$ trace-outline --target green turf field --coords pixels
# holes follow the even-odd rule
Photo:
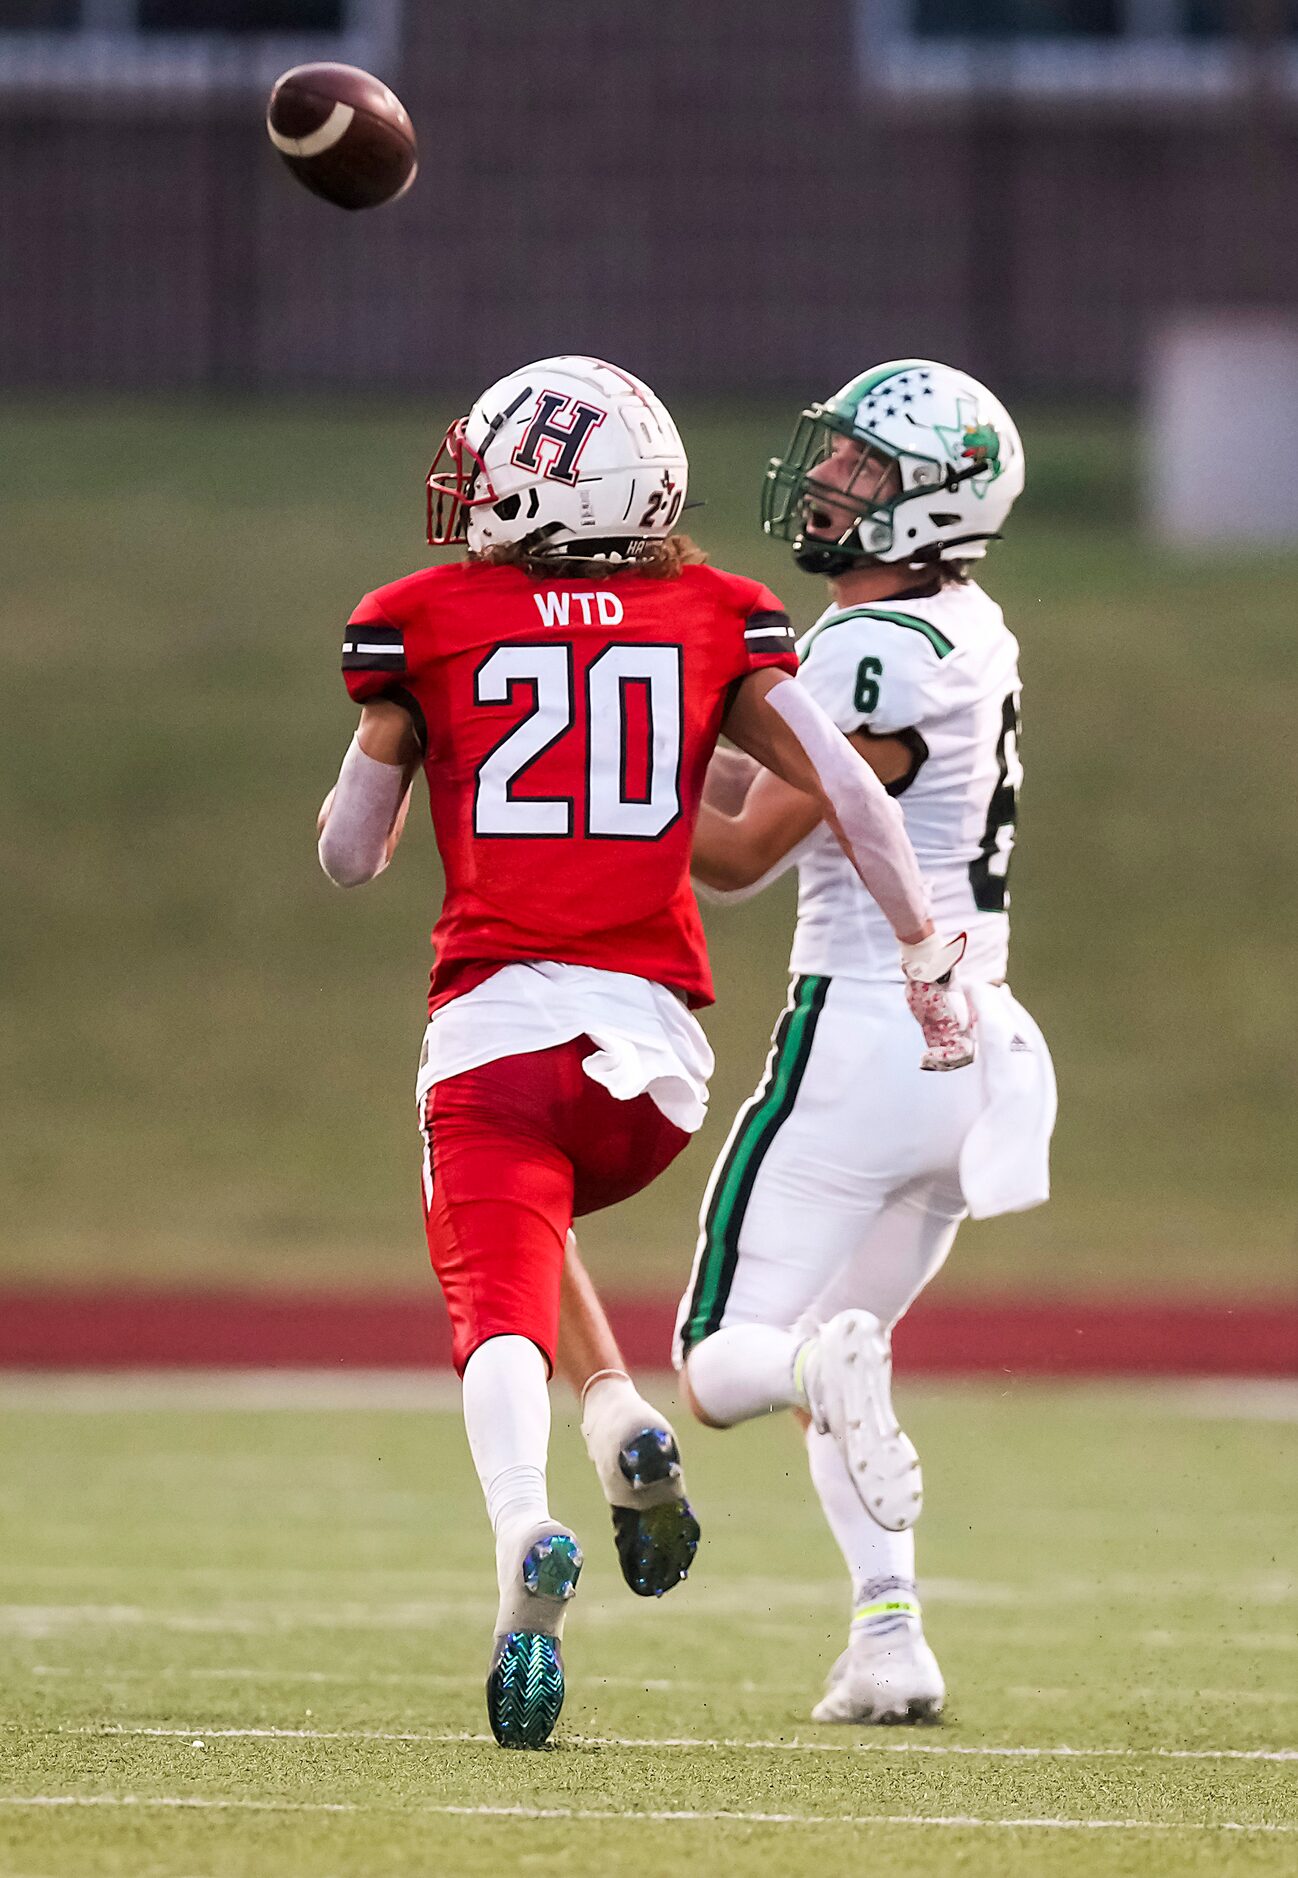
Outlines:
[[[1292,1871],[1298,1822],[1293,1532],[1293,1388],[1072,1391],[1031,1387],[905,1390],[901,1407],[925,1455],[929,1497],[919,1552],[929,1631],[951,1684],[951,1719],[943,1728],[897,1732],[817,1727],[806,1719],[845,1623],[846,1580],[813,1504],[791,1422],[691,1437],[688,1465],[706,1536],[692,1580],[655,1606],[623,1590],[597,1489],[571,1428],[555,1430],[552,1503],[583,1535],[589,1560],[568,1628],[569,1697],[552,1752],[505,1755],[486,1739],[481,1683],[495,1605],[488,1533],[456,1414],[411,1410],[436,1386],[400,1378],[300,1383],[284,1377],[217,1382],[0,1380],[6,1439],[0,1462],[0,1873],[6,1878],[353,1878],[508,1871],[774,1873],[1152,1874]]]
[[[0,1278],[421,1282],[411,1090],[436,883],[427,828],[414,829],[394,871],[366,892],[343,897],[317,871],[311,826],[353,722],[337,673],[339,625],[362,590],[422,562],[422,475],[453,400],[421,410],[225,404],[9,407],[0,462],[0,564],[6,728],[0,747],[6,917],[0,924]],[[1026,413],[1031,488],[987,577],[1024,643],[1027,782],[1015,879],[1016,985],[1053,1039],[1062,1083],[1055,1203],[1045,1212],[969,1230],[944,1285],[1238,1289],[1288,1284],[1297,1227],[1292,1177],[1298,844],[1298,558],[1188,561],[1142,551],[1133,529],[1134,435],[1119,421]],[[688,1262],[698,1195],[736,1103],[753,1085],[782,996],[790,901],[782,894],[712,920],[722,1001],[710,1024],[720,1063],[709,1131],[650,1196],[588,1232],[588,1251],[603,1277],[677,1284]],[[718,561],[766,576],[807,622],[822,593],[754,532],[763,458],[783,441],[788,413],[683,411],[702,540]]]

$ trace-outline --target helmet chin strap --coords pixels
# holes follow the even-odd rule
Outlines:
[[[854,554],[837,543],[811,543],[804,534],[795,541],[793,556],[795,563],[801,571],[830,578],[836,578],[869,558],[860,553]]]
[[[520,538],[517,545],[521,552],[536,555],[556,552],[554,548],[547,549],[547,543],[553,535],[561,530],[562,524],[558,522],[552,522],[541,527]]]
[[[545,526],[520,539],[517,546],[522,553],[539,558],[551,559],[558,563],[571,563],[574,569],[583,562],[605,566],[633,563],[647,543],[643,537],[609,538],[605,540],[573,541],[547,546],[552,536],[561,530],[562,524],[556,522]]]
[[[957,471],[954,467],[948,466],[945,478],[940,488],[948,491],[953,490],[960,484],[986,472],[989,466],[985,463],[972,462]]]

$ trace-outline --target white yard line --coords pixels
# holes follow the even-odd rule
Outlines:
[[[362,1609],[317,1607],[305,1610],[288,1607],[266,1611],[186,1612],[145,1610],[128,1606],[0,1606],[0,1634],[43,1645],[88,1632],[153,1632],[160,1636],[202,1636],[261,1639],[312,1636],[322,1631],[356,1636],[417,1636],[430,1640],[470,1623],[480,1627],[494,1619],[499,1600],[447,1598],[432,1606]],[[626,1630],[628,1621],[648,1624],[646,1614],[632,1610],[630,1621],[621,1606],[584,1600],[580,1618],[584,1630]],[[999,1624],[1018,1646],[1028,1639],[1036,1647],[1077,1642],[1074,1630],[1035,1622],[1012,1624],[1007,1616]],[[761,1634],[764,1641],[806,1639],[806,1604],[800,1621],[762,1617]],[[1150,1638],[1149,1647],[1161,1650],[1203,1644],[1199,1634],[1158,1631]],[[688,1614],[708,1621],[732,1616],[751,1634],[754,1610],[730,1613],[694,1605]],[[1253,1632],[1248,1647],[1288,1649],[1291,1641],[1278,1633],[1275,1644]],[[840,1626],[826,1617],[825,1637],[831,1641]]]
[[[79,1682],[149,1684],[187,1679],[242,1683],[278,1683],[317,1686],[482,1689],[483,1673],[414,1672],[394,1673],[269,1669],[250,1666],[206,1666],[170,1665],[162,1672],[125,1668],[88,1668],[32,1664],[26,1672],[36,1678],[76,1678]],[[715,1679],[661,1678],[595,1674],[584,1678],[584,1687],[595,1692],[615,1689],[651,1693],[717,1691]],[[806,1694],[807,1683],[746,1680],[727,1684],[728,1691],[741,1694],[789,1695]]]
[[[450,1370],[277,1369],[173,1369],[105,1371],[0,1371],[0,1409],[90,1413],[148,1411],[243,1412],[342,1412],[369,1411],[458,1413],[461,1403],[460,1383]]]
[[[94,1807],[199,1809],[323,1813],[354,1813],[365,1810],[351,1803],[301,1802],[242,1799],[210,1798],[195,1796],[147,1796],[104,1794],[82,1795],[0,1795],[0,1806],[22,1809]]]
[[[1298,1690],[1254,1690],[1176,1687],[1167,1685],[1145,1685],[1124,1683],[1121,1688],[1122,1699],[1168,1702],[1199,1703],[1205,1701],[1251,1705],[1298,1704]],[[1081,1687],[1010,1685],[1003,1692],[1014,1699],[1076,1702],[1083,1693]]]
[[[40,1637],[62,1629],[94,1625],[237,1634],[331,1628],[346,1629],[435,1628],[495,1611],[497,1601],[484,1574],[460,1572],[441,1577],[442,1595],[389,1601],[353,1595],[330,1601],[311,1599],[226,1598],[214,1607],[167,1609],[121,1602],[0,1603],[0,1631]],[[1216,1600],[1224,1610],[1280,1608],[1298,1602],[1298,1577],[1284,1570],[1244,1575],[1226,1582],[1208,1574],[1067,1576],[1020,1585],[994,1581],[922,1578],[919,1591],[927,1604],[957,1606],[979,1621],[1011,1622],[1016,1630],[1034,1630],[1045,1614],[1069,1607],[1157,1604],[1163,1608],[1185,1600]],[[791,1610],[803,1617],[810,1609],[842,1609],[842,1590],[836,1580],[776,1583],[770,1579],[733,1577],[722,1584],[687,1586],[678,1596],[681,1608],[698,1617],[753,1619]],[[583,1601],[583,1622],[597,1625],[627,1622],[625,1602],[596,1595]],[[357,1590],[409,1577],[432,1587],[435,1574],[369,1572],[361,1566],[340,1574]],[[1246,1633],[1262,1647],[1298,1648],[1294,1631],[1274,1632],[1236,1633],[1232,1641],[1244,1645]],[[330,1569],[321,1585],[308,1571],[266,1572],[268,1584],[317,1584],[323,1590],[340,1575]],[[84,1567],[86,1580],[138,1577],[138,1568]],[[1149,1627],[1141,1633],[1142,1641],[1157,1648],[1180,1633]],[[41,1579],[41,1567],[7,1572],[0,1566],[0,1575]],[[213,1568],[197,1567],[195,1581],[212,1582]],[[259,1580],[259,1569],[235,1570],[231,1576]],[[188,1576],[186,1567],[165,1573],[169,1580]],[[56,1567],[55,1582],[65,1579],[64,1567]],[[480,1596],[467,1588],[480,1583]]]
[[[1214,1598],[1233,1611],[1240,1606],[1278,1607],[1298,1602],[1298,1572],[1277,1569],[1240,1574],[1227,1580],[1210,1572],[1062,1574],[1024,1582],[921,1576],[919,1589],[924,1602],[957,1605],[975,1615],[1009,1613],[1017,1623],[1037,1611],[1098,1603],[1160,1604]],[[487,1569],[373,1566],[366,1564],[268,1566],[242,1565],[69,1563],[29,1564],[0,1559],[0,1581],[88,1584],[154,1578],[197,1585],[283,1587],[286,1597],[298,1586],[316,1591],[365,1589],[364,1609],[375,1612],[374,1588],[406,1585],[429,1592],[427,1598],[403,1600],[400,1609],[431,1612],[455,1606],[447,1591],[476,1605],[487,1598],[491,1573]],[[809,1604],[844,1605],[844,1587],[836,1576],[807,1582],[731,1573],[721,1582],[689,1583],[680,1598],[711,1613],[752,1615],[754,1611],[787,1606],[803,1612]],[[0,1603],[0,1625],[6,1611],[43,1608],[52,1611],[139,1610],[142,1621],[150,1607],[89,1601],[38,1606]],[[265,1596],[243,1597],[236,1594],[221,1601],[227,1612],[270,1609]],[[318,1599],[276,1606],[290,1621],[295,1608],[305,1614],[328,1608]],[[87,1523],[80,1541],[89,1544],[99,1528]],[[360,1599],[343,1596],[344,1608],[360,1609]],[[418,1496],[400,1496],[401,1510],[418,1501]]]
[[[334,1671],[237,1666],[169,1665],[163,1673],[124,1667],[70,1667],[35,1663],[25,1672],[35,1678],[71,1678],[108,1684],[173,1682],[182,1679],[320,1686],[416,1688],[480,1688],[481,1673]],[[1133,1699],[1198,1703],[1207,1701],[1250,1706],[1298,1704],[1298,1690],[1252,1690],[1123,1684],[1122,1696]],[[584,1678],[584,1687],[594,1690],[631,1690],[649,1693],[716,1691],[715,1679],[679,1677],[663,1678],[597,1674]],[[1002,1692],[1014,1699],[1075,1702],[1081,1692],[1078,1687],[1010,1685]],[[743,1681],[726,1684],[729,1692],[743,1694],[806,1695],[808,1682]]]
[[[764,1825],[937,1828],[1037,1831],[1124,1831],[1168,1833],[1290,1834],[1298,1831],[1298,1824],[1230,1821],[1164,1821],[1127,1818],[1101,1820],[1054,1817],[1015,1817],[774,1813],[731,1810],[630,1810],[512,1805],[418,1803],[405,1810],[346,1802],[302,1802],[184,1796],[97,1795],[0,1795],[0,1806],[29,1809],[86,1807],[375,1815],[383,1813],[414,1818],[429,1816],[502,1819],[664,1823],[727,1823]]]
[[[1293,1632],[1236,1631],[1221,1639],[1214,1647],[1228,1646],[1233,1652],[1244,1651],[1262,1653],[1277,1652],[1290,1653],[1298,1651],[1298,1635]],[[1159,1627],[1148,1629],[1138,1634],[1135,1641],[1144,1647],[1163,1649],[1208,1648],[1209,1643],[1202,1633],[1182,1629],[1170,1630]]]
[[[1285,1378],[1201,1378],[1173,1384],[1167,1389],[1167,1411],[1193,1419],[1298,1422],[1298,1380]]]
[[[897,1740],[834,1742],[816,1740],[671,1737],[630,1737],[571,1734],[564,1737],[575,1746],[651,1750],[823,1753],[908,1753],[947,1757],[1046,1759],[1160,1759],[1194,1761],[1298,1762],[1298,1748],[1270,1749],[1211,1748],[1207,1749],[937,1744]],[[205,1727],[199,1724],[182,1728],[110,1724],[59,1727],[59,1735],[102,1738],[107,1737],[305,1741],[442,1745],[490,1743],[492,1737],[481,1733],[277,1728]]]
[[[446,1413],[460,1409],[460,1387],[454,1376],[445,1370],[277,1369],[0,1370],[0,1408],[92,1412],[119,1410],[347,1411],[370,1410]],[[916,1376],[903,1379],[908,1396],[956,1401],[971,1394],[993,1394],[1027,1405],[1040,1395],[1068,1395],[1089,1406],[1122,1415],[1133,1411],[1214,1420],[1298,1421],[1298,1379],[1253,1377],[1175,1378],[1104,1377],[1092,1379],[1029,1377],[1013,1379],[1008,1389],[1000,1375],[990,1372],[985,1377],[951,1378]],[[647,1372],[638,1379],[651,1397],[675,1398],[676,1382],[669,1372]]]
[[[128,1606],[0,1606],[0,1633],[43,1646],[86,1632],[154,1632],[162,1636],[206,1636],[251,1639],[310,1637],[322,1631],[363,1636],[436,1638],[469,1622],[481,1626],[494,1618],[498,1600],[450,1598],[428,1605],[377,1608],[357,1606],[279,1607],[228,1612],[164,1612]],[[994,1613],[974,1612],[980,1624],[1005,1633],[1008,1647],[1075,1647],[1076,1632],[1033,1613]],[[1138,1628],[1126,1633],[1131,1647],[1160,1652],[1208,1648],[1200,1631]],[[1289,1631],[1233,1633],[1214,1647],[1276,1655],[1298,1651],[1298,1637]],[[628,1620],[624,1602],[585,1600],[580,1616],[583,1630],[625,1632]],[[680,1607],[701,1620],[743,1622],[749,1635],[755,1620],[753,1604],[718,1605],[708,1599]],[[761,1634],[765,1641],[805,1639],[808,1602],[804,1600],[800,1621],[762,1615]],[[631,1622],[649,1624],[653,1614],[633,1610]]]

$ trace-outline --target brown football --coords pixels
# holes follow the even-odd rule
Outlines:
[[[417,146],[413,125],[401,102],[383,82],[361,69],[342,64],[324,62],[296,66],[277,79],[270,96],[266,119],[269,138],[295,177],[309,190],[343,209],[356,210],[373,207],[394,199],[410,186],[417,172]]]

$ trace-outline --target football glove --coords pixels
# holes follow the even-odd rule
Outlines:
[[[926,1047],[919,1066],[926,1071],[950,1071],[973,1063],[975,1052],[973,1011],[966,997],[953,984],[953,974],[966,949],[967,935],[963,932],[946,941],[935,933],[917,943],[900,945],[908,1006],[923,1032]]]

